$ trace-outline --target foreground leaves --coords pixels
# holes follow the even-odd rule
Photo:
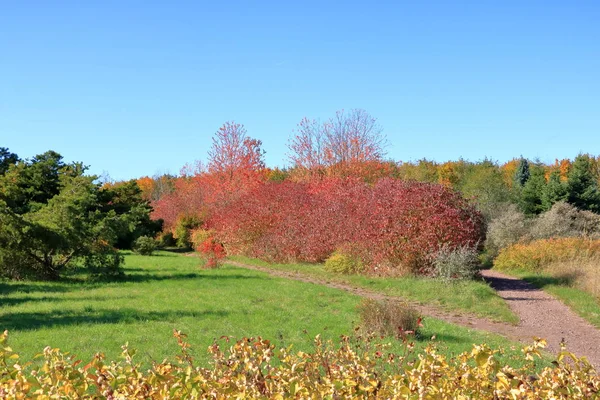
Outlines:
[[[343,336],[339,344],[325,343],[317,335],[314,353],[293,353],[290,348],[276,351],[269,340],[245,338],[234,343],[224,352],[216,342],[209,349],[214,361],[211,368],[196,367],[184,334],[176,330],[175,334],[182,351],[175,363],[164,361],[143,372],[133,360],[134,351],[123,345],[123,361],[107,363],[99,353],[86,365],[58,349],[46,348],[41,356],[42,364],[21,363],[18,356],[7,344],[8,332],[0,336],[0,397],[4,399],[39,398],[173,399],[186,398],[274,398],[403,398],[407,399],[493,398],[528,399],[541,398],[570,399],[594,397],[600,395],[600,377],[584,357],[580,359],[563,349],[553,366],[532,375],[529,367],[514,369],[500,364],[496,356],[499,352],[484,345],[475,345],[471,351],[450,359],[438,354],[434,348],[428,348],[411,363],[404,356],[385,353],[386,345],[374,345],[367,340],[360,346]],[[523,349],[524,358],[529,359],[539,355],[546,343],[542,340],[537,340],[534,344]]]

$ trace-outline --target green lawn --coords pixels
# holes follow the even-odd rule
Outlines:
[[[505,270],[500,270],[501,272],[518,277],[528,282],[554,296],[562,301],[575,312],[598,328],[600,328],[600,300],[589,293],[581,289],[572,286],[568,279],[563,279],[551,276],[552,275],[541,273],[537,273],[529,271],[516,269],[510,269],[509,271]]]
[[[257,259],[239,256],[234,256],[230,258],[236,261],[290,272],[294,272],[328,281],[335,281],[342,282],[388,295],[401,297],[414,302],[437,305],[446,310],[472,313],[477,316],[515,324],[519,322],[519,318],[511,311],[505,301],[487,284],[481,280],[477,281],[468,281],[448,282],[427,278],[410,276],[399,278],[380,278],[355,275],[340,275],[326,271],[322,264],[282,264],[270,263]]]
[[[75,354],[85,360],[97,352],[104,352],[110,360],[118,358],[121,345],[127,342],[138,350],[137,359],[147,365],[152,360],[171,358],[179,352],[176,342],[172,337],[173,328],[186,332],[199,360],[208,362],[206,347],[221,336],[263,336],[282,346],[293,344],[297,350],[311,350],[313,336],[320,334],[335,341],[341,334],[351,334],[358,321],[356,307],[361,299],[346,292],[318,285],[272,277],[264,273],[226,266],[216,270],[199,269],[199,258],[163,252],[156,256],[148,257],[126,254],[126,279],[113,282],[87,282],[78,277],[60,282],[0,282],[0,329],[8,329],[10,333],[9,345],[27,360],[47,346],[57,347]],[[495,335],[482,333],[431,319],[425,319],[421,337],[417,343],[417,349],[427,345],[434,334],[441,350],[448,354],[469,350],[472,343],[482,343],[509,348],[515,344]],[[521,363],[511,359],[519,354],[519,350],[509,350],[505,358],[515,366]]]

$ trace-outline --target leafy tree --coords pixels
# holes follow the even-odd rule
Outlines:
[[[566,183],[567,189],[567,201],[571,204],[583,210],[588,210],[596,212],[600,212],[600,192],[598,187],[598,183],[592,172],[592,163],[589,155],[583,155],[581,154],[576,157],[568,174]]]
[[[153,237],[162,230],[162,220],[151,220],[150,215],[152,208],[147,200],[143,198],[143,193],[134,179],[126,182],[121,182],[114,185],[106,185],[99,193],[99,197],[102,204],[102,212],[114,212],[119,218],[120,224],[117,234],[116,247],[123,249],[129,249],[137,238],[141,236],[148,236]]]
[[[248,137],[247,132],[243,125],[233,122],[226,122],[216,133],[213,139],[213,144],[209,152],[209,162],[208,166],[209,172],[224,174],[232,178],[235,173],[241,171],[254,171],[261,170],[265,168],[263,157],[264,153],[261,148],[261,141]]]
[[[483,214],[488,222],[500,214],[501,208],[499,205],[505,204],[510,201],[510,193],[501,171],[495,163],[487,159],[475,164],[472,164],[465,170],[459,186],[459,189],[465,197],[474,199],[479,209]]]
[[[19,160],[19,158],[16,153],[11,153],[8,148],[2,147],[0,147],[0,175],[4,174],[8,169],[10,165],[16,164]]]
[[[355,167],[363,164],[368,167],[372,162],[380,162],[385,155],[386,139],[376,119],[363,109],[353,109],[348,112],[338,111],[335,116],[322,124],[316,121],[305,118],[299,123],[297,131],[288,144],[290,152],[288,156],[294,167],[313,171],[325,168],[338,168],[343,173],[351,169],[353,174],[361,172]]]

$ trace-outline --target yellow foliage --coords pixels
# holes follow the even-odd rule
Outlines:
[[[505,270],[516,269],[522,269],[540,272],[553,263],[571,261],[575,259],[586,259],[600,257],[600,240],[596,240],[574,237],[568,238],[555,238],[538,240],[528,243],[518,243],[502,249],[494,261],[494,267]]]
[[[429,346],[414,362],[407,362],[405,357],[384,353],[386,346],[364,346],[364,351],[356,350],[344,336],[339,344],[324,343],[318,335],[315,340],[315,350],[311,353],[292,353],[290,348],[277,351],[269,341],[259,338],[246,338],[234,343],[224,352],[216,342],[208,348],[214,360],[211,368],[196,367],[183,333],[174,331],[182,352],[175,363],[163,362],[155,364],[145,372],[133,360],[134,351],[123,345],[123,361],[106,363],[103,354],[97,354],[85,367],[73,357],[46,346],[43,353],[43,366],[21,363],[17,355],[6,345],[7,333],[0,337],[0,396],[4,399],[35,398],[41,399],[60,398],[95,399],[99,398],[122,399],[202,399],[255,398],[286,399],[290,398],[383,399],[571,399],[594,398],[600,394],[600,377],[584,357],[580,359],[562,349],[555,364],[534,375],[529,365],[519,369],[501,365],[497,358],[498,351],[483,345],[474,345],[473,350],[448,359]],[[537,340],[534,344],[523,349],[523,357],[528,360],[539,357],[545,341]]]

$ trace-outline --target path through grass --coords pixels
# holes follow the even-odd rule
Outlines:
[[[474,281],[448,282],[427,278],[409,276],[400,278],[382,278],[353,275],[343,275],[327,272],[321,264],[284,264],[270,263],[257,259],[239,256],[235,256],[231,259],[241,262],[266,267],[277,270],[299,273],[326,281],[335,281],[342,282],[391,296],[395,296],[425,304],[437,305],[446,310],[471,313],[479,317],[488,318],[492,320],[516,324],[520,319],[511,311],[505,301],[487,284],[482,280]]]
[[[223,336],[261,336],[270,339],[279,346],[294,345],[297,350],[311,350],[313,337],[318,334],[335,341],[342,334],[351,334],[358,321],[356,307],[361,299],[345,292],[318,285],[272,277],[265,273],[230,267],[213,270],[199,270],[199,258],[161,252],[158,256],[148,257],[126,254],[126,279],[114,282],[88,282],[75,279],[62,282],[0,282],[0,329],[9,329],[11,346],[27,360],[47,346],[59,347],[86,360],[96,352],[104,352],[109,359],[118,359],[121,345],[127,342],[138,351],[138,360],[146,363],[177,355],[178,348],[172,336],[173,329],[179,329],[188,334],[198,359],[205,364],[209,360],[205,350],[214,339]],[[486,342],[494,347],[501,346],[510,348],[513,344],[498,336],[475,331],[427,318],[417,348],[428,345],[432,336],[446,354],[454,354],[471,349],[471,343]],[[518,350],[508,352],[507,359],[519,354]]]
[[[501,272],[520,278],[545,291],[563,302],[576,313],[596,327],[600,329],[600,299],[574,285],[568,276],[560,277],[553,276],[547,273],[537,273],[520,269],[509,269],[511,270],[500,269]]]

